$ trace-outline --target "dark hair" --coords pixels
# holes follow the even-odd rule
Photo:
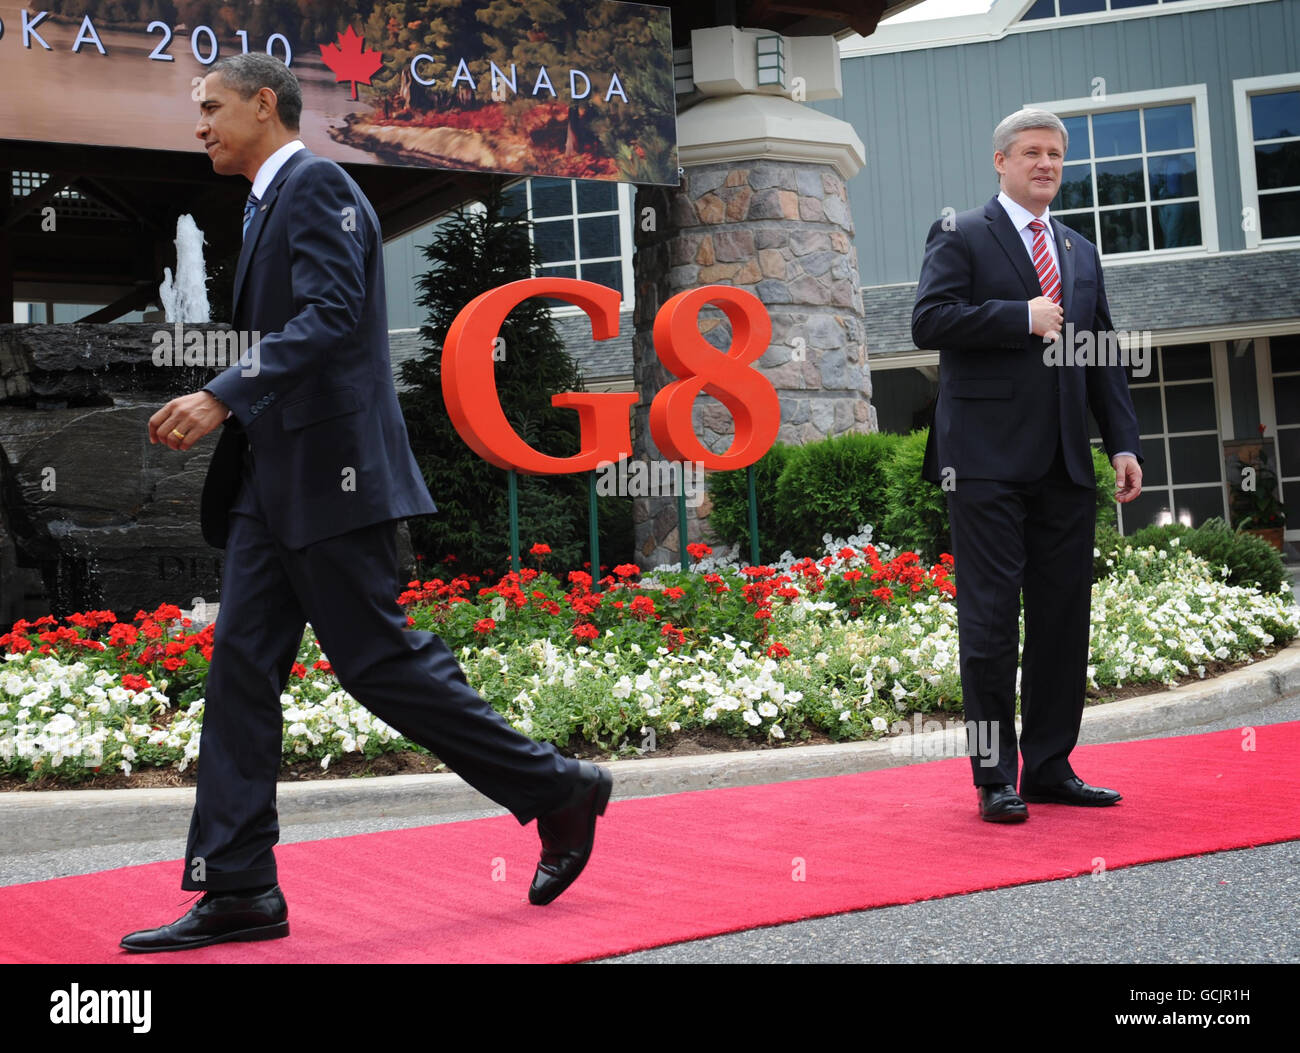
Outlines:
[[[221,59],[210,69],[210,74],[220,74],[223,81],[243,99],[247,99],[264,87],[271,89],[276,97],[278,118],[288,131],[298,132],[302,106],[301,87],[295,74],[279,59],[268,55],[250,52]]]

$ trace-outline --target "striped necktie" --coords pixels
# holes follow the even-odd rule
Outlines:
[[[1061,302],[1061,285],[1058,271],[1047,246],[1045,232],[1045,225],[1042,221],[1034,219],[1027,225],[1034,235],[1032,255],[1042,294],[1058,304]]]
[[[260,200],[250,191],[243,213],[243,236],[246,237],[248,228],[255,213]]]

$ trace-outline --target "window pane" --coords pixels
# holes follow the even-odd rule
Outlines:
[[[534,178],[532,182],[533,208],[533,217],[537,218],[562,215],[571,215],[573,211],[571,181],[547,178]]]
[[[1300,190],[1281,193],[1268,194],[1259,196],[1261,232],[1262,238],[1276,238],[1300,236]]]
[[[606,182],[598,182],[587,180],[577,181],[577,193],[578,211],[583,212],[599,212],[616,210],[618,206],[617,193],[617,184]]]
[[[1073,161],[1089,158],[1090,152],[1087,116],[1061,118],[1066,129],[1069,143],[1066,160]]]
[[[1300,424],[1300,376],[1274,376],[1273,381],[1276,419],[1279,425]]]
[[[1062,16],[1091,12],[1102,11],[1106,9],[1105,0],[1059,0],[1059,9]]]
[[[1155,4],[1158,0],[1110,0],[1110,6],[1112,10],[1123,8],[1141,6],[1149,6]]]
[[[573,225],[570,219],[533,224],[534,242],[544,263],[575,259]]]
[[[1170,433],[1216,429],[1216,418],[1213,385],[1209,383],[1167,386],[1165,395],[1168,418],[1168,429]]]
[[[1021,16],[1023,20],[1050,18],[1055,16],[1055,0],[1036,0],[1032,7]]]
[[[1143,487],[1153,487],[1167,484],[1168,476],[1164,445],[1160,438],[1144,440],[1141,444],[1144,461],[1141,466],[1143,474]]]
[[[1143,163],[1141,156],[1124,160],[1101,162],[1097,162],[1097,192],[1100,205],[1126,204],[1145,201]]]
[[[505,202],[505,215],[515,215],[526,211],[527,206],[526,195],[526,183],[521,182],[504,191],[503,195]]]
[[[1280,475],[1284,479],[1300,476],[1300,428],[1280,428],[1277,433]],[[1293,498],[1297,490],[1293,483],[1291,485],[1283,487],[1287,494]]]
[[[1141,136],[1138,109],[1093,115],[1092,119],[1094,150],[1095,157],[1108,157],[1123,154],[1139,153],[1141,149]]]
[[[1273,373],[1300,371],[1300,334],[1284,334],[1270,338],[1270,355]]]
[[[1195,155],[1191,153],[1164,155],[1147,158],[1151,199],[1188,197],[1197,195],[1197,179]]]
[[[1061,186],[1057,196],[1050,207],[1054,213],[1059,209],[1090,208],[1093,204],[1091,165],[1085,162],[1081,164],[1073,164],[1064,166]]]
[[[1180,522],[1190,522],[1191,527],[1199,526],[1208,519],[1216,517],[1223,517],[1225,513],[1224,502],[1224,491],[1219,487],[1200,488],[1175,490],[1174,494],[1176,519]]]
[[[1077,213],[1064,215],[1055,217],[1067,226],[1078,232],[1094,244],[1097,242],[1094,217],[1092,213]]]
[[[1166,382],[1197,379],[1211,379],[1213,375],[1211,349],[1209,345],[1201,344],[1192,345],[1170,345],[1162,348],[1163,378]]]
[[[1291,142],[1279,143],[1255,147],[1255,153],[1257,180],[1257,186],[1261,189],[1271,189],[1295,186],[1300,186],[1300,139]]]
[[[1155,490],[1145,490],[1131,502],[1120,506],[1124,533],[1130,535],[1143,527],[1157,523],[1169,523],[1169,492],[1163,488]]]
[[[1135,387],[1130,390],[1137,418],[1140,435],[1160,435],[1164,430],[1159,388],[1151,385],[1151,387]]]
[[[1194,139],[1192,116],[1192,108],[1190,104],[1178,104],[1178,105],[1148,108],[1143,112],[1146,126],[1146,149],[1150,152],[1194,147]]]
[[[1153,209],[1153,224],[1156,249],[1197,246],[1201,244],[1201,233],[1199,207],[1194,201],[1180,204],[1157,206]]]
[[[623,272],[621,261],[610,261],[601,263],[582,263],[582,279],[615,289],[623,292],[622,281]]]
[[[1169,439],[1172,476],[1172,483],[1219,482],[1221,474],[1221,452],[1218,435],[1207,435],[1173,438]]]
[[[1146,208],[1100,212],[1101,244],[1103,253],[1108,254],[1141,251],[1145,251],[1149,248],[1146,224]]]
[[[1300,136],[1300,90],[1251,96],[1252,127],[1254,140]]]
[[[616,214],[607,216],[583,218],[579,220],[579,232],[581,255],[585,258],[620,256],[619,218]]]

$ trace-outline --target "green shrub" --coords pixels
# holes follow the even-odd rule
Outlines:
[[[747,470],[708,472],[707,487],[712,506],[708,521],[712,532],[722,545],[739,544],[739,558],[748,562],[750,555]],[[796,447],[778,442],[754,465],[758,528],[761,562],[775,561],[789,545],[788,537],[776,509],[777,481]]]
[[[1122,543],[1128,543],[1114,526],[1099,520],[1096,525],[1094,537],[1094,548],[1096,553],[1094,557],[1093,580],[1097,581],[1113,571],[1116,551]],[[1111,566],[1107,565],[1107,560],[1111,561]]]
[[[902,440],[902,436],[880,432],[867,434],[849,433],[798,447],[791,453],[776,486],[776,510],[789,539],[785,546],[797,555],[818,555],[822,550],[824,533],[841,538],[857,532],[860,524],[873,524],[875,535],[886,541],[881,527],[888,508],[885,493],[885,466]]]
[[[1136,548],[1149,547],[1170,550],[1172,538],[1179,538],[1179,546],[1196,554],[1216,566],[1228,566],[1228,582],[1233,585],[1256,588],[1265,593],[1276,593],[1288,577],[1281,555],[1264,540],[1248,533],[1234,531],[1220,518],[1215,517],[1194,529],[1179,523],[1146,526],[1122,540]],[[1106,552],[1098,561],[1104,566]]]
[[[1207,521],[1184,538],[1184,543],[1194,552],[1215,565],[1228,565],[1230,572],[1227,580],[1233,585],[1258,587],[1264,593],[1276,593],[1288,577],[1281,555],[1267,542],[1252,534],[1234,531],[1219,517]]]
[[[1107,524],[1114,528],[1117,522],[1115,497],[1116,473],[1102,448],[1094,446],[1091,448],[1097,491],[1097,525]]]
[[[886,511],[882,522],[876,532],[876,536],[898,549],[916,551],[926,563],[936,562],[941,554],[952,550],[946,495],[940,487],[922,478],[921,473],[929,429],[921,429],[901,438],[884,467]]]

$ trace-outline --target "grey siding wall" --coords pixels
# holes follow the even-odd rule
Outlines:
[[[420,294],[416,281],[430,268],[421,250],[432,240],[438,220],[384,245],[384,267],[389,329],[417,328],[426,322],[425,310],[416,305],[416,299]]]
[[[1245,248],[1240,222],[1242,204],[1232,83],[1236,79],[1300,71],[1300,0],[1276,1],[1014,34],[1003,40],[848,59],[843,62],[844,99],[816,104],[818,108],[853,123],[866,146],[867,166],[849,184],[862,282],[869,286],[917,280],[926,231],[946,205],[960,211],[983,203],[998,190],[990,137],[998,120],[1027,103],[1088,97],[1094,77],[1104,77],[1107,95],[1206,84],[1220,251]]]

